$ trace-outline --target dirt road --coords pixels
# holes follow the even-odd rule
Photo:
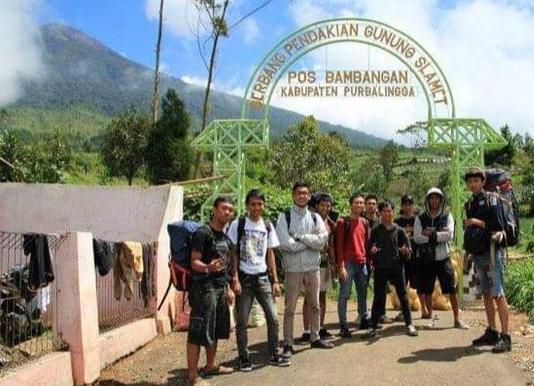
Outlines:
[[[296,345],[291,368],[276,368],[264,365],[266,361],[266,327],[249,330],[252,363],[258,366],[250,373],[235,372],[231,375],[209,379],[215,385],[251,386],[290,385],[300,386],[323,385],[341,386],[346,385],[406,385],[415,386],[432,384],[441,386],[456,385],[512,386],[534,385],[534,373],[520,368],[513,360],[533,364],[532,360],[534,341],[533,337],[514,336],[514,352],[510,354],[494,355],[487,349],[476,349],[470,346],[470,341],[483,332],[483,311],[471,311],[463,313],[463,318],[473,326],[469,331],[452,330],[452,314],[448,312],[437,312],[436,329],[428,330],[427,321],[419,319],[416,313],[414,322],[419,329],[419,337],[414,338],[404,335],[404,326],[400,323],[385,325],[378,339],[366,339],[363,332],[355,332],[351,340],[334,339],[335,348],[331,350],[319,350]],[[131,356],[120,361],[104,371],[99,386],[132,386],[185,385],[185,333],[173,333],[167,336],[161,336]],[[222,344],[219,357],[224,364],[237,366],[234,338]],[[333,332],[337,332],[337,314],[333,303],[327,314],[327,326]],[[300,315],[298,315],[295,336],[301,333]],[[356,318],[353,304],[349,311],[350,318]],[[522,324],[520,314],[516,319],[516,325]],[[397,312],[390,310],[387,315],[394,316]]]

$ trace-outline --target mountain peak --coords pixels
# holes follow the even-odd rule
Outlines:
[[[60,40],[82,45],[86,47],[90,47],[94,49],[106,49],[112,51],[111,49],[99,41],[91,37],[82,31],[78,29],[62,24],[58,23],[49,23],[41,27],[41,31],[46,38]]]
[[[88,127],[87,121],[79,124],[75,119],[84,120],[80,115],[77,119],[75,109],[82,109],[98,116],[91,128],[96,131],[102,129],[100,122],[104,122],[124,110],[132,106],[146,110],[150,109],[153,84],[153,70],[122,56],[104,44],[76,28],[56,23],[41,26],[43,49],[43,59],[47,72],[45,79],[30,81],[24,86],[24,96],[14,105],[19,108],[37,108],[41,113],[40,120],[33,120],[35,128],[41,128],[64,124],[60,121],[56,122],[49,122],[46,117],[52,115],[47,113],[53,111],[74,115],[72,127]],[[174,88],[184,102],[192,118],[193,131],[197,131],[201,118],[205,87],[191,85],[170,76],[163,76],[160,95],[164,95],[166,88]],[[242,99],[228,94],[214,91],[211,96],[211,119],[234,119],[241,116]],[[322,131],[330,132],[335,131],[345,134],[351,144],[367,146],[383,145],[385,140],[358,131],[324,122],[319,122]],[[271,132],[274,136],[282,134],[292,125],[303,119],[303,115],[272,106],[269,117]]]

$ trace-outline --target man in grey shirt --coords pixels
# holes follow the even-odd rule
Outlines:
[[[282,356],[287,359],[291,358],[293,350],[294,315],[300,291],[304,286],[305,296],[309,306],[310,320],[311,348],[333,349],[333,344],[325,342],[319,338],[320,316],[319,294],[320,290],[320,268],[321,252],[327,242],[328,236],[326,227],[320,216],[309,211],[307,205],[311,197],[310,187],[305,182],[296,182],[292,190],[294,204],[290,210],[281,214],[278,220],[276,230],[280,243],[279,247],[283,255],[283,263],[285,271],[285,302],[283,331],[284,335],[284,346]]]

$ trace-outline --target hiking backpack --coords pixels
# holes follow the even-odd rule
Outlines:
[[[485,171],[486,175],[486,179],[484,189],[492,195],[496,196],[501,201],[502,214],[501,214],[505,222],[505,246],[510,247],[517,245],[520,239],[519,216],[518,203],[514,193],[510,173],[501,169],[488,169]]]
[[[199,223],[191,221],[179,221],[167,225],[167,228],[170,239],[170,243],[171,255],[169,260],[170,280],[173,286],[179,291],[187,292],[190,286],[192,277],[191,258],[191,241],[193,233],[201,226]]]

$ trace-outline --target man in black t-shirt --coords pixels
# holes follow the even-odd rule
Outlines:
[[[212,217],[209,224],[201,227],[193,233],[191,244],[191,265],[193,272],[192,283],[189,293],[189,301],[191,309],[187,348],[188,372],[188,385],[201,386],[206,386],[210,384],[198,377],[198,364],[200,353],[200,349],[203,345],[206,350],[206,366],[202,375],[211,375],[230,374],[234,369],[215,365],[218,339],[229,339],[230,329],[230,320],[229,305],[234,302],[235,296],[229,285],[233,257],[232,250],[232,243],[223,231],[224,227],[232,220],[234,212],[234,203],[230,197],[220,196],[214,201]]]
[[[388,281],[395,287],[402,308],[404,321],[406,325],[408,336],[417,336],[418,334],[412,323],[411,317],[411,313],[409,305],[403,271],[402,259],[409,259],[411,253],[410,242],[408,237],[405,231],[393,222],[394,205],[391,201],[385,200],[379,204],[378,208],[382,219],[382,223],[372,230],[371,235],[369,252],[374,265],[374,293],[372,309],[371,324],[369,332],[369,336],[374,337],[380,317],[385,314],[385,309],[387,286]]]

